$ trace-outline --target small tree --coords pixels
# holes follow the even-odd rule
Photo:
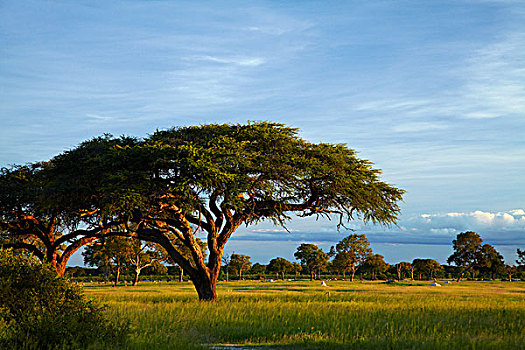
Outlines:
[[[231,256],[227,254],[226,254],[222,257],[222,261],[226,276],[226,282],[230,281],[229,280],[229,269],[231,265]]]
[[[505,263],[504,270],[505,273],[508,277],[509,282],[512,282],[512,277],[517,271],[517,267],[512,265],[506,264]]]
[[[276,273],[278,279],[279,274],[281,274],[282,278],[282,280],[284,280],[285,274],[288,270],[289,271],[293,269],[293,267],[292,263],[287,260],[286,259],[281,257],[278,257],[273,259],[269,262],[268,269],[270,271],[272,271]]]
[[[114,275],[114,286],[118,285],[121,272],[128,266],[128,257],[133,254],[133,249],[132,242],[129,238],[113,237],[109,237],[99,241],[93,245],[87,246],[82,254],[84,258],[84,263],[90,266],[102,267],[107,272],[112,271]]]
[[[242,273],[247,271],[251,268],[252,264],[250,260],[250,257],[246,255],[238,254],[233,253],[231,256],[230,267],[236,271],[238,279],[241,280],[242,278]]]
[[[415,260],[411,263],[414,268],[414,269],[418,274],[419,278],[417,279],[421,280],[422,279],[422,275],[427,275],[428,278],[433,279],[434,277],[434,273],[441,268],[441,266],[436,260],[432,259],[413,259]]]
[[[297,263],[298,262],[293,262],[292,264],[292,268],[295,274],[295,280],[297,280],[298,274],[302,271],[302,267],[301,264]]]
[[[387,270],[389,265],[384,261],[384,257],[383,256],[379,254],[374,254],[376,255],[371,255],[362,265],[361,267],[364,272],[367,272],[371,274],[372,281],[373,280],[375,280],[377,275],[383,273]]]
[[[470,231],[458,234],[456,239],[453,242],[453,246],[454,252],[447,260],[448,263],[452,263],[461,268],[457,281],[460,282],[464,273],[475,267],[481,248],[482,239],[477,233]]]
[[[310,275],[310,279],[313,280],[316,273],[320,275],[321,270],[327,265],[329,258],[328,254],[326,253],[316,245],[307,243],[302,243],[294,254],[295,258],[300,261],[303,268],[309,271]]]
[[[154,266],[167,259],[167,254],[163,248],[154,244],[141,242],[140,240],[132,239],[130,248],[127,253],[128,253],[127,258],[129,262],[135,273],[135,277],[133,283],[134,287],[138,282],[141,271],[145,268]]]
[[[355,273],[360,264],[364,263],[372,254],[372,250],[370,247],[370,243],[364,234],[359,235],[355,234],[352,234],[340,241],[335,247],[334,250],[332,246],[331,252],[335,252],[335,257],[333,261],[334,265],[343,273],[343,278],[345,278],[345,272],[347,271],[351,272],[351,281],[353,281]]]
[[[410,272],[412,268],[412,264],[409,262],[400,262],[395,265],[398,278],[399,281],[403,279],[404,279],[405,273]]]

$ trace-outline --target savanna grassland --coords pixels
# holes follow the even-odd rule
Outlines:
[[[330,281],[327,287],[321,287],[318,281],[292,281],[272,283],[247,281],[220,283],[218,289],[219,299],[217,303],[199,302],[191,283],[146,283],[133,287],[113,287],[101,285],[88,285],[84,287],[87,295],[108,305],[108,313],[112,319],[129,321],[132,330],[126,349],[195,349],[235,345],[250,349],[257,347],[265,349],[483,349],[525,349],[525,282],[451,282],[438,287],[429,287],[430,282],[404,282],[398,283]]]

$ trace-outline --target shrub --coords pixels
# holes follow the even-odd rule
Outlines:
[[[125,325],[113,325],[105,318],[102,307],[98,305],[93,301],[85,298],[80,288],[67,280],[59,277],[52,267],[40,264],[26,257],[14,255],[12,251],[0,249],[0,348],[43,349],[68,348],[83,348],[97,342],[104,342],[109,341],[114,344],[124,340],[128,332]]]

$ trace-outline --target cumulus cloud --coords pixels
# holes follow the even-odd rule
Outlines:
[[[419,217],[422,224],[441,229],[447,228],[448,229],[461,230],[470,229],[474,230],[478,229],[480,230],[489,228],[503,230],[525,230],[525,212],[521,209],[517,209],[506,212],[487,212],[479,210],[471,212],[453,212],[441,214],[424,214]]]
[[[490,243],[499,244],[515,244],[513,245],[525,244],[525,211],[522,209],[515,209],[503,212],[491,212],[479,210],[468,212],[426,213],[406,219],[402,222],[405,231],[414,234],[410,237],[406,236],[406,238],[418,240],[425,240],[429,238],[442,242],[451,241],[458,233],[468,231],[474,231],[481,235],[483,239]]]

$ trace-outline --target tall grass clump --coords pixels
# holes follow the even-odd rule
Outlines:
[[[123,325],[114,326],[105,316],[103,308],[97,302],[86,299],[80,288],[65,279],[58,277],[56,270],[49,266],[40,264],[29,258],[14,254],[9,250],[0,250],[0,348],[15,349],[78,349],[93,346],[98,342],[118,344],[123,342],[127,334],[127,327]]]

